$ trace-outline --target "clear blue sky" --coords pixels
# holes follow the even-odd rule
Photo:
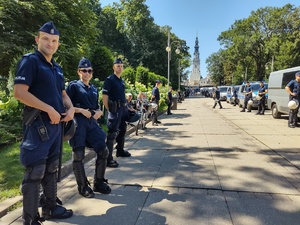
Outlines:
[[[202,77],[206,77],[207,73],[206,65],[205,61],[211,54],[217,52],[221,47],[217,39],[221,32],[228,30],[233,23],[237,20],[246,18],[250,16],[251,12],[263,7],[269,6],[274,7],[281,7],[289,3],[297,7],[300,5],[299,0],[146,0],[146,5],[148,5],[151,15],[154,19],[155,23],[161,26],[169,25],[172,28],[171,32],[176,34],[181,39],[185,40],[190,48],[190,53],[192,57],[194,52],[195,39],[198,33],[200,57],[200,68]],[[101,6],[103,7],[114,2],[120,2],[115,0],[100,0]]]

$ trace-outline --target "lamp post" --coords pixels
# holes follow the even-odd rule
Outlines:
[[[273,72],[274,68],[274,56],[272,56],[271,67],[271,72]],[[266,69],[268,69],[268,64],[270,64],[270,62],[267,62],[265,65]]]
[[[181,43],[178,41],[174,41],[170,43],[170,29],[168,32],[168,37],[166,50],[168,54],[168,87],[170,84],[170,68],[171,52],[171,47],[173,43],[179,43],[177,44]],[[176,54],[180,54],[180,50],[178,49],[178,45],[177,48],[175,51]]]
[[[180,61],[179,59],[178,68],[178,89],[180,92]]]

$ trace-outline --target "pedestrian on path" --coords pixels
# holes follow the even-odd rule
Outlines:
[[[14,85],[14,97],[25,104],[23,122],[23,140],[20,146],[20,159],[21,163],[25,168],[25,172],[22,184],[21,191],[23,195],[23,212],[22,217],[24,221],[23,225],[40,225],[43,221],[38,212],[39,200],[42,205],[42,216],[46,219],[62,219],[72,217],[73,211],[57,204],[57,173],[59,162],[60,149],[62,142],[62,122],[66,122],[72,120],[74,115],[74,108],[70,99],[65,90],[64,78],[62,68],[54,61],[53,56],[56,52],[59,46],[59,32],[52,22],[46,22],[39,30],[35,40],[37,44],[37,50],[33,53],[24,55],[18,65]],[[43,196],[40,200],[40,185],[42,186],[43,192]]]
[[[223,108],[220,101],[220,91],[218,87],[217,86],[213,94],[213,98],[215,101],[215,103],[213,107],[214,109],[218,103],[221,110]]]
[[[77,73],[80,79],[78,80],[70,82],[67,88],[67,92],[75,108],[75,116],[77,123],[77,128],[74,136],[70,139],[69,143],[72,148],[73,154],[73,170],[78,187],[79,194],[86,198],[90,198],[94,197],[94,192],[99,192],[105,194],[109,194],[111,190],[107,183],[105,176],[106,167],[108,152],[106,145],[106,135],[105,133],[98,124],[97,121],[103,114],[100,108],[98,100],[99,96],[98,89],[93,85],[90,82],[93,76],[93,70],[91,62],[87,58],[82,58],[79,62]],[[86,175],[83,161],[85,157],[85,150],[86,146],[92,148],[96,153],[95,173],[94,177],[93,190],[92,189]]]
[[[118,58],[114,61],[113,68],[113,74],[106,78],[103,89],[102,94],[102,100],[105,107],[108,111],[107,125],[108,131],[106,143],[109,151],[107,162],[107,167],[118,167],[119,164],[113,158],[113,151],[114,141],[116,140],[117,144],[116,148],[117,150],[116,157],[130,157],[131,155],[129,152],[124,150],[125,138],[127,127],[126,121],[128,118],[128,110],[127,103],[125,95],[125,83],[121,76],[123,69],[123,64],[122,59]]]
[[[152,102],[156,103],[157,105],[157,111],[159,108],[160,94],[159,87],[161,86],[161,82],[160,80],[156,80],[155,85],[155,86],[152,90],[152,96],[151,98]],[[157,116],[157,112],[155,109],[152,113],[152,125],[157,125],[161,123],[162,122],[158,121]]]
[[[167,95],[168,101],[167,115],[172,115],[171,110],[172,103],[173,99],[172,94],[172,87],[170,87]]]

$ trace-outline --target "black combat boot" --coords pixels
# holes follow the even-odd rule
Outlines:
[[[112,155],[113,151],[114,142],[115,138],[114,133],[108,133],[107,138],[106,144],[109,152],[108,154],[107,163],[107,167],[111,167],[114,168],[118,167],[119,164],[114,160]]]
[[[77,184],[78,184],[78,191],[81,196],[88,198],[92,198],[94,197],[94,193],[92,189],[91,188],[86,176],[83,162],[74,162],[73,160],[73,169]]]
[[[116,156],[119,157],[129,157],[132,155],[129,152],[124,150],[125,138],[126,137],[119,137],[121,138],[117,138],[117,143],[118,141],[116,148],[117,149]]]
[[[105,153],[109,150],[105,150],[102,152],[97,153],[96,165],[95,170],[94,185],[93,189],[95,192],[99,192],[103,194],[107,194],[111,193],[111,188],[106,184],[108,183],[106,179],[104,178],[105,174],[106,167],[107,153]]]
[[[71,209],[67,209],[61,205],[57,205],[57,183],[56,172],[51,173],[47,172],[46,173],[41,183],[43,187],[44,192],[43,199],[41,199],[42,207],[42,215],[46,220],[53,219],[63,219],[71,217],[73,215],[73,211]]]

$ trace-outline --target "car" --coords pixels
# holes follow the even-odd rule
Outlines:
[[[250,82],[250,86],[251,85],[253,89],[252,93],[252,97],[253,103],[252,108],[257,108],[258,106],[258,100],[256,98],[257,94],[258,96],[258,91],[260,87],[260,81],[254,81]],[[245,88],[246,84],[242,84],[239,89],[238,94],[238,103],[239,107],[243,108],[244,106]],[[264,96],[266,96],[266,100],[265,102],[266,110],[268,107],[267,101],[268,97],[268,93]],[[264,83],[264,84],[267,88],[268,90],[268,83]]]
[[[230,86],[218,86],[218,87],[220,91],[220,101],[226,101],[227,97],[227,91],[229,87]]]
[[[299,71],[300,71],[300,66],[296,67],[288,68],[287,69],[271,72],[268,83],[269,83],[268,95],[268,99],[267,104],[269,109],[271,109],[272,116],[276,119],[281,117],[281,115],[285,114],[289,114],[288,101],[289,103],[289,95],[286,91],[285,88],[286,86],[289,82],[290,81],[295,79],[295,73]],[[300,110],[298,113],[298,117],[300,117]]]

